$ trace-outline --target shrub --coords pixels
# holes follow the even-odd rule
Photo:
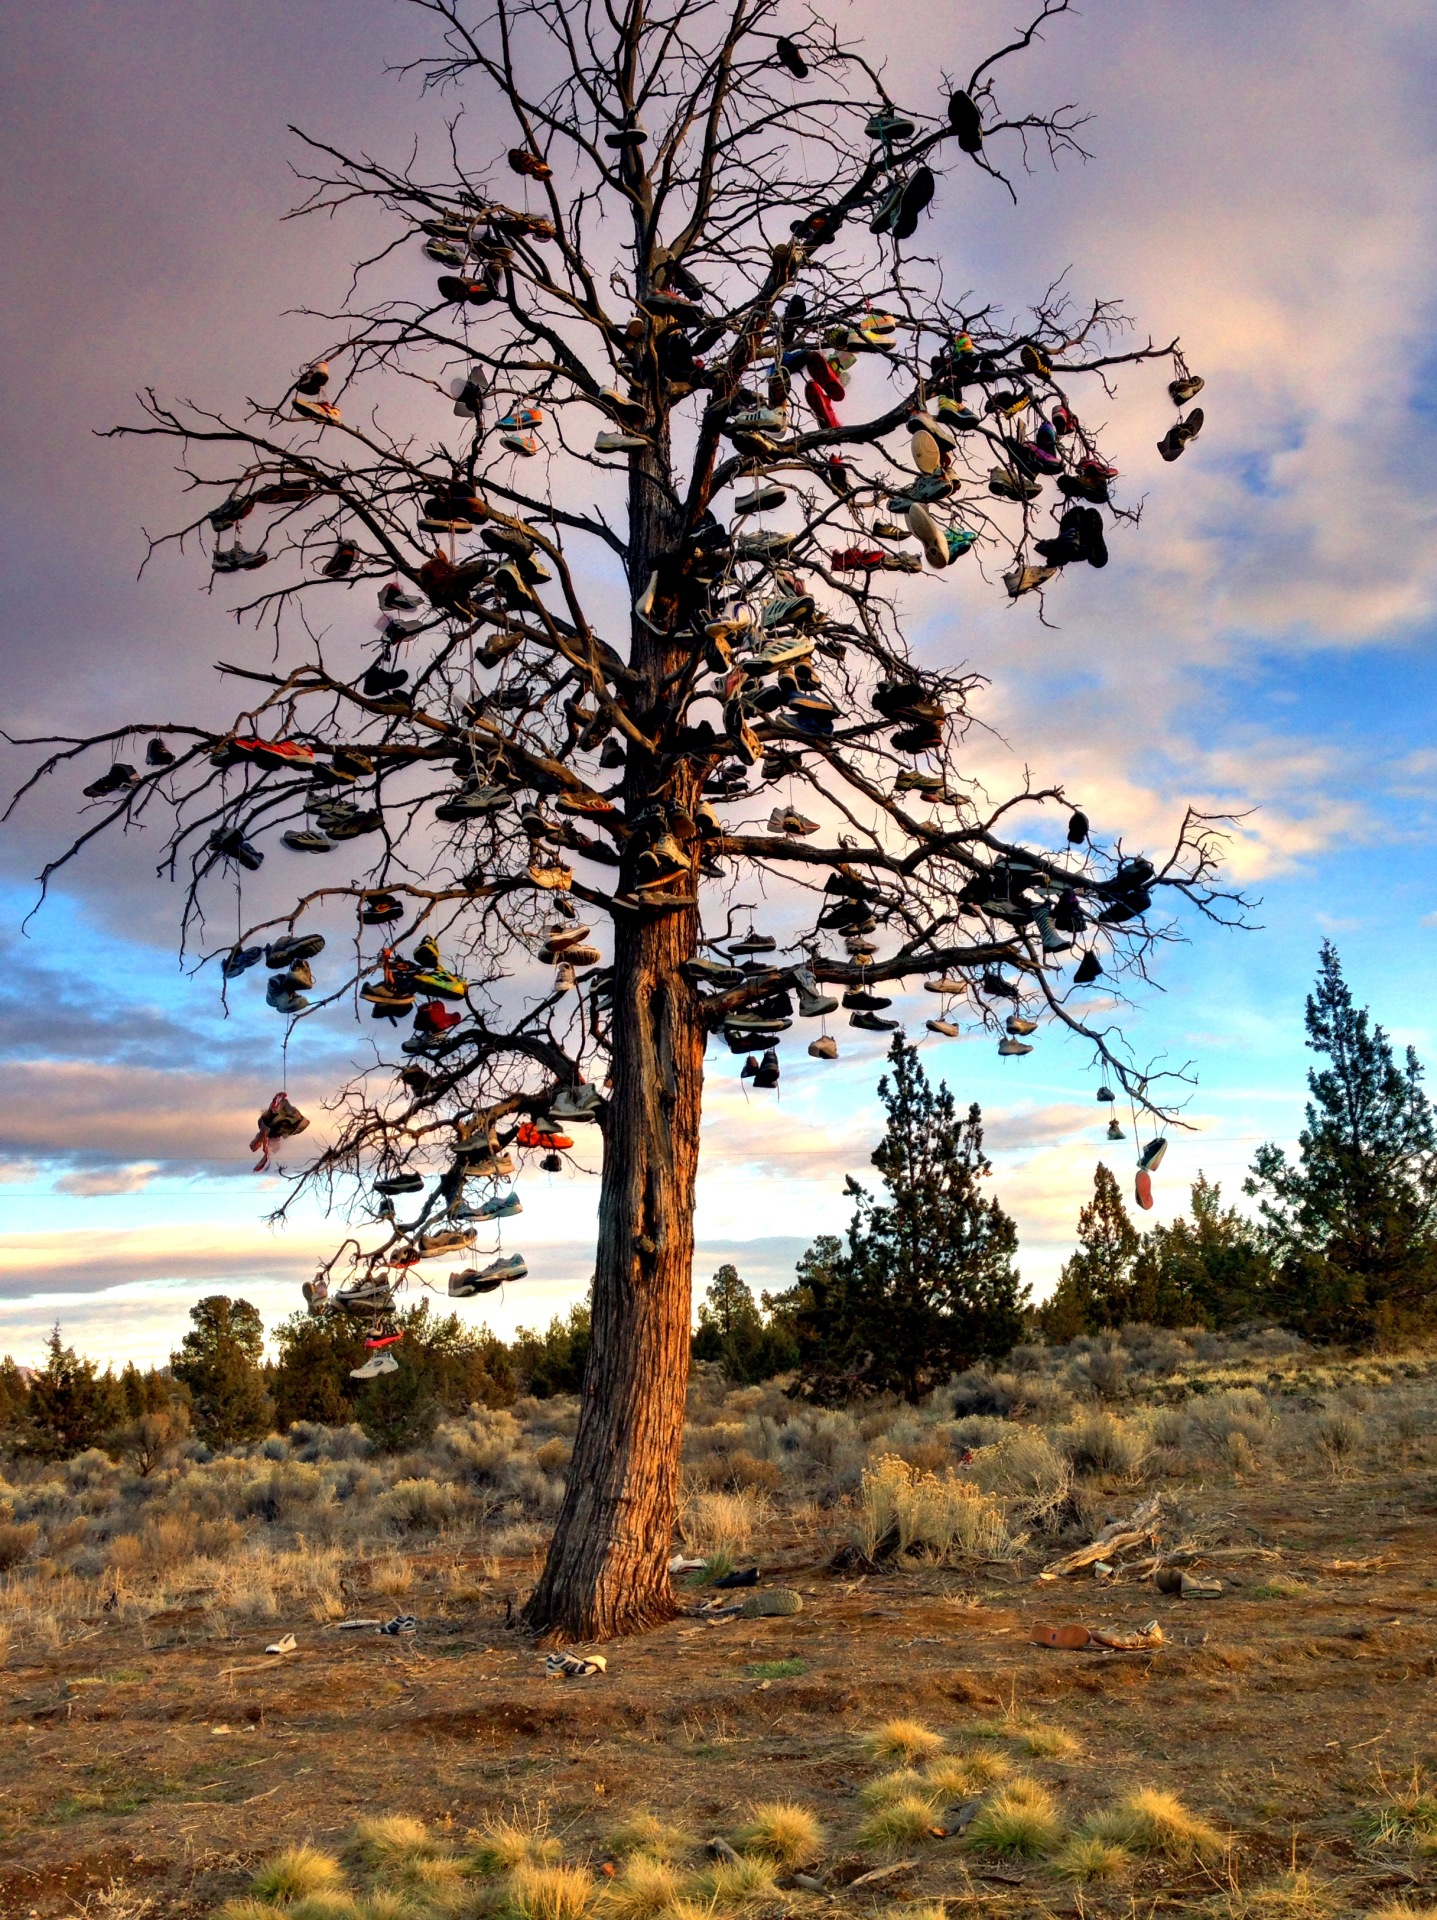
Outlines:
[[[971,1750],[942,1758],[925,1769],[922,1778],[925,1785],[950,1805],[975,1797],[1009,1776],[1014,1768],[1008,1754],[1001,1751]]]
[[[1113,1879],[1132,1863],[1132,1856],[1120,1845],[1088,1835],[1079,1835],[1072,1838],[1059,1850],[1052,1863],[1054,1871],[1063,1879],[1075,1882]]]
[[[20,1564],[31,1552],[39,1535],[39,1525],[33,1522],[18,1524],[0,1521],[0,1573]]]
[[[759,1500],[752,1493],[707,1491],[692,1494],[683,1508],[680,1525],[684,1541],[694,1552],[709,1557],[724,1553],[734,1560],[746,1552],[760,1512]]]
[[[946,1763],[940,1762],[937,1767],[921,1773],[912,1768],[901,1768],[882,1775],[867,1783],[860,1790],[859,1797],[863,1805],[872,1808],[883,1807],[900,1798],[924,1798],[930,1806],[935,1805],[941,1790],[937,1776]]]
[[[1069,1430],[1063,1437],[1064,1448],[1075,1470],[1081,1473],[1133,1476],[1140,1470],[1146,1454],[1142,1435],[1134,1426],[1106,1412],[1093,1415]]]
[[[853,1541],[865,1558],[872,1562],[891,1555],[917,1555],[943,1563],[960,1560],[1008,1558],[1016,1548],[997,1502],[950,1471],[942,1477],[918,1470],[896,1454],[886,1454],[863,1474]]]
[[[695,1836],[686,1830],[646,1810],[639,1810],[609,1837],[609,1845],[612,1852],[620,1858],[632,1853],[642,1853],[655,1860],[670,1862],[680,1859],[692,1852],[697,1844]]]
[[[516,1814],[508,1820],[488,1820],[482,1828],[473,1856],[481,1872],[492,1873],[515,1870],[522,1866],[543,1866],[558,1862],[562,1852],[561,1842],[547,1832],[547,1820],[541,1815]]]
[[[458,1504],[454,1490],[431,1478],[408,1478],[398,1482],[375,1503],[375,1516],[381,1523],[400,1533],[412,1533],[438,1530],[456,1519]]]
[[[602,1892],[603,1910],[621,1920],[647,1920],[666,1911],[680,1895],[682,1877],[673,1865],[643,1852],[631,1852],[617,1876]]]

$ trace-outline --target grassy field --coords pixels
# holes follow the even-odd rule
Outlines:
[[[403,1920],[482,1913],[532,1920],[722,1920],[729,1915],[1123,1915],[1167,1909],[1278,1920],[1437,1909],[1436,1769],[1437,1364],[1421,1354],[1338,1363],[1273,1334],[1244,1343],[1137,1331],[966,1376],[924,1408],[825,1412],[795,1406],[774,1386],[732,1392],[706,1374],[692,1388],[682,1548],[715,1570],[752,1560],[803,1605],[788,1617],[710,1621],[692,1614],[607,1650],[608,1673],[576,1681],[545,1676],[545,1654],[512,1626],[560,1493],[576,1407],[558,1399],[452,1422],[421,1454],[376,1459],[356,1432],[301,1429],[234,1457],[189,1460],[139,1480],[96,1453],[47,1469],[6,1465],[0,1485],[0,1914]],[[1161,1495],[1156,1544],[1130,1548],[1115,1574],[1040,1577],[1043,1568]],[[1157,1618],[1163,1642],[1134,1651],[1051,1651],[1029,1639],[1035,1622],[1137,1630]],[[1220,1596],[1189,1600],[1154,1589],[1154,1560],[1222,1581]],[[417,1615],[412,1636],[341,1631],[343,1618]],[[678,1581],[685,1609],[710,1598],[702,1573]],[[286,1632],[296,1652],[264,1654]]]

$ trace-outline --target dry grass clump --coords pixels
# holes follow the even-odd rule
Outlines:
[[[560,1865],[540,1865],[526,1861],[515,1868],[510,1878],[507,1903],[511,1912],[525,1920],[582,1920],[593,1900],[594,1888],[589,1874],[580,1868]]]
[[[1008,1784],[979,1810],[965,1832],[965,1843],[975,1851],[1011,1857],[1034,1857],[1054,1851],[1062,1836],[1061,1817],[1054,1797],[1038,1782],[1019,1777]]]
[[[772,1863],[756,1855],[741,1857],[738,1861],[719,1860],[699,1873],[690,1884],[691,1893],[707,1901],[711,1907],[719,1911],[773,1898],[777,1892],[772,1875]]]
[[[558,1839],[548,1832],[547,1817],[541,1812],[533,1814],[523,1811],[507,1819],[490,1819],[479,1831],[472,1856],[479,1871],[486,1873],[514,1871],[523,1866],[545,1866],[555,1864],[561,1858],[562,1846]]]
[[[686,1502],[681,1515],[680,1530],[685,1544],[691,1552],[711,1560],[725,1555],[731,1561],[745,1554],[762,1512],[761,1500],[752,1491],[735,1492],[703,1491],[693,1493]]]
[[[862,1743],[870,1758],[876,1761],[902,1761],[908,1764],[935,1756],[945,1747],[945,1738],[914,1719],[901,1717],[886,1721],[862,1737]]]
[[[817,1859],[822,1852],[825,1834],[823,1826],[811,1809],[790,1801],[774,1801],[753,1804],[746,1820],[735,1835],[735,1844],[744,1854],[755,1855],[790,1868],[804,1865]]]
[[[1157,1789],[1139,1789],[1111,1807],[1094,1814],[1084,1823],[1083,1834],[1144,1854],[1159,1854],[1180,1865],[1221,1856],[1225,1845],[1222,1835],[1209,1823],[1186,1809],[1176,1795]]]
[[[858,1831],[856,1837],[860,1847],[908,1847],[916,1840],[935,1839],[932,1801],[921,1794],[903,1793],[894,1800],[886,1800],[881,1807],[875,1807]]]
[[[434,1840],[422,1820],[414,1820],[406,1813],[386,1813],[356,1822],[346,1852],[368,1867],[384,1867],[403,1860],[423,1860],[449,1851],[442,1843]]]
[[[1403,1846],[1421,1855],[1437,1853],[1437,1796],[1421,1774],[1415,1769],[1412,1778],[1403,1786],[1386,1792],[1382,1803],[1363,1817],[1362,1824],[1368,1836],[1378,1844]]]
[[[695,1835],[675,1823],[668,1821],[646,1809],[639,1809],[609,1836],[609,1848],[616,1857],[623,1858],[630,1854],[641,1853],[657,1861],[671,1862],[684,1858],[695,1850],[697,1843]]]
[[[1061,1848],[1050,1863],[1060,1878],[1077,1883],[1115,1879],[1133,1863],[1133,1856],[1123,1846],[1088,1835],[1072,1836]]]
[[[1226,1904],[1233,1920],[1324,1920],[1340,1905],[1335,1890],[1306,1870],[1292,1870],[1283,1874],[1275,1881],[1248,1891],[1237,1890]],[[1405,1910],[1400,1908],[1387,1910],[1401,1915]]]
[[[982,1793],[1010,1776],[1013,1770],[1013,1762],[1007,1754],[998,1750],[975,1749],[945,1756],[928,1766],[921,1776],[922,1785],[949,1804],[959,1803]]]
[[[1368,1915],[1368,1920],[1437,1920],[1437,1906],[1426,1906],[1416,1907],[1399,1902],[1385,1904]]]
[[[307,1895],[345,1889],[345,1877],[339,1859],[307,1844],[283,1851],[265,1863],[254,1876],[250,1886],[252,1894],[266,1901],[292,1902]]]
[[[860,1789],[858,1797],[865,1807],[878,1808],[905,1797],[923,1798],[931,1805],[935,1803],[941,1790],[933,1778],[934,1769],[923,1772],[910,1768],[899,1768],[883,1774],[868,1782]]]
[[[682,1876],[672,1864],[635,1851],[629,1855],[617,1875],[601,1892],[600,1903],[605,1914],[615,1915],[615,1920],[648,1920],[669,1910],[682,1894]]]
[[[1024,1752],[1033,1758],[1054,1759],[1067,1759],[1075,1757],[1083,1751],[1081,1740],[1069,1731],[1055,1724],[1032,1719],[1024,1719],[1015,1723],[1012,1736]]]

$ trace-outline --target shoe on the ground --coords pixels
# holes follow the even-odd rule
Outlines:
[[[1012,1036],[1005,1036],[998,1044],[998,1052],[1000,1056],[1009,1057],[1016,1057],[1029,1054],[1034,1050],[1032,1046]]]
[[[928,1019],[925,1023],[927,1030],[944,1037],[955,1038],[959,1036],[960,1030],[956,1024],[945,1019]]]

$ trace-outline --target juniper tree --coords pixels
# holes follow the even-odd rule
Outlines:
[[[1308,1073],[1309,1099],[1295,1163],[1274,1143],[1259,1148],[1244,1191],[1257,1198],[1268,1245],[1277,1266],[1271,1310],[1287,1324],[1317,1337],[1363,1340],[1400,1330],[1430,1316],[1437,1287],[1437,1130],[1417,1054],[1410,1046],[1399,1063],[1387,1033],[1354,1003],[1333,944],[1323,941],[1316,987],[1306,1002],[1307,1046],[1326,1060]]]
[[[930,669],[912,660],[891,592],[922,567],[1005,574],[1013,593],[1042,592],[1138,518],[1113,492],[1093,413],[1110,414],[1116,374],[1176,350],[1133,335],[1115,303],[1078,304],[1056,283],[1015,319],[934,257],[928,203],[957,168],[973,193],[1008,195],[1015,166],[1081,153],[1082,115],[1013,106],[1013,65],[1069,0],[1042,0],[1023,29],[908,109],[861,46],[799,0],[413,0],[438,37],[417,71],[450,113],[443,157],[394,161],[305,138],[308,213],[331,219],[357,208],[369,237],[342,313],[315,317],[315,363],[250,404],[187,405],[149,390],[133,426],[176,454],[192,504],[152,547],[197,554],[264,638],[222,672],[244,701],[227,727],[160,716],[88,739],[51,739],[46,774],[97,751],[116,763],[86,787],[96,809],[45,877],[105,833],[168,817],[164,870],[184,882],[186,940],[219,965],[204,909],[216,890],[278,857],[247,889],[233,977],[270,941],[272,1005],[303,1021],[361,991],[378,1017],[419,1020],[407,1058],[382,1044],[336,1097],[332,1136],[291,1176],[366,1220],[334,1272],[400,1273],[475,1172],[546,1147],[551,1102],[598,1124],[603,1146],[591,1350],[569,1487],[529,1620],[595,1637],[665,1616],[688,1354],[694,1190],[706,1045],[751,1045],[742,1019],[784,1019],[799,966],[804,1002],[944,975],[966,987],[966,1017],[995,1033],[1015,1001],[1083,1036],[1124,1086],[1157,1110],[1170,1098],[1086,989],[1102,972],[1118,990],[1173,930],[1162,900],[1222,916],[1212,821],[1188,812],[1166,857],[1093,842],[1052,784],[990,797],[965,769],[962,748],[977,679],[954,653]],[[777,882],[782,947],[764,971],[698,964]],[[372,1182],[413,1170],[436,1177],[398,1213],[378,1210]],[[274,938],[323,928],[331,941],[320,997],[310,1000],[313,953]],[[305,1121],[277,1098],[257,1136],[262,1155]],[[563,908],[604,931],[607,955],[563,924]],[[1201,422],[1194,412],[1163,443],[1173,458]],[[887,951],[838,949],[881,928]],[[1197,390],[1178,361],[1175,400]]]
[[[993,1171],[983,1151],[981,1112],[975,1103],[961,1119],[947,1085],[930,1086],[915,1048],[898,1039],[891,1049],[892,1076],[880,1079],[878,1093],[888,1115],[884,1136],[871,1157],[885,1191],[878,1197],[849,1179],[857,1203],[845,1246],[828,1237],[801,1262],[794,1303],[799,1352],[799,1390],[818,1400],[841,1401],[862,1393],[890,1390],[914,1401],[956,1372],[1009,1353],[1021,1334],[1025,1294],[1014,1264],[1018,1239],[1013,1221],[981,1184]]]

